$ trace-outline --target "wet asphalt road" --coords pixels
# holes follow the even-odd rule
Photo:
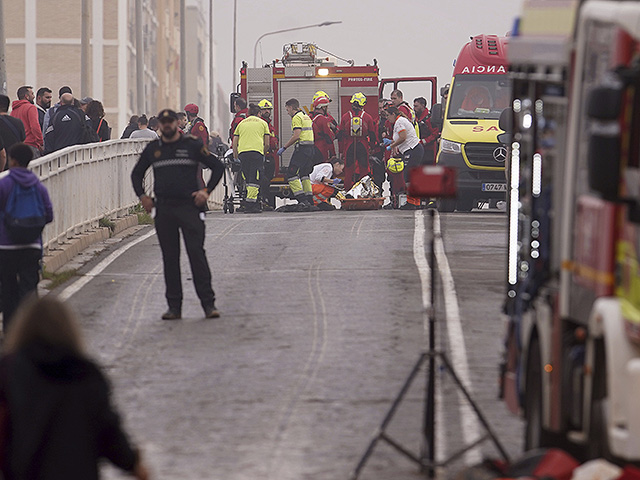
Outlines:
[[[426,343],[420,278],[414,257],[415,212],[386,211],[246,214],[208,213],[206,245],[221,319],[203,320],[183,250],[184,319],[171,322],[159,320],[166,308],[160,251],[155,235],[129,249],[69,300],[80,313],[90,350],[104,366],[114,384],[114,398],[134,439],[141,445],[154,479],[213,479],[318,480],[348,479]],[[442,284],[438,283],[438,345],[465,349],[472,392],[510,454],[519,454],[523,427],[496,398],[498,361],[503,329],[500,313],[504,282],[505,215],[483,211],[470,214],[444,214],[440,217],[446,254],[455,283],[463,342],[448,334]],[[466,442],[470,420],[460,410],[460,398],[447,371],[439,369],[439,457],[444,458]],[[421,373],[387,431],[416,453],[420,452],[425,376]],[[417,466],[382,442],[364,467],[360,479],[423,479]],[[497,453],[487,441],[476,453],[443,469],[443,477],[453,477],[466,461]],[[85,274],[109,251],[80,269]],[[113,469],[105,469],[105,478],[122,478]],[[122,245],[145,233],[143,229]]]

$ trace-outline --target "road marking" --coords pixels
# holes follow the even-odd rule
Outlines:
[[[424,217],[421,210],[415,211],[413,251],[414,255],[414,260],[418,269],[421,284],[423,313],[424,345],[424,351],[428,351],[429,312],[431,305],[431,294],[430,275],[431,271],[426,257],[425,240],[425,230]],[[435,392],[436,414],[436,426],[444,426],[443,402],[442,391],[442,385],[438,385],[439,381],[439,376],[436,372],[436,388]],[[436,429],[436,458],[446,458],[446,448],[444,440],[444,432],[440,429]]]
[[[442,281],[445,306],[447,331],[449,339],[449,345],[451,353],[451,362],[461,381],[472,395],[472,384],[470,380],[468,360],[466,350],[466,345],[461,322],[455,285],[446,255],[442,238],[439,213],[435,211],[434,224],[436,259]],[[460,415],[465,445],[471,444],[480,437],[480,430],[478,421],[471,407],[463,396],[459,389],[459,395]],[[465,454],[466,464],[471,465],[481,462],[480,449],[476,446]]]
[[[67,300],[76,293],[95,277],[103,271],[112,263],[129,249],[147,239],[155,234],[155,229],[151,229],[150,231],[134,240],[119,248],[113,252],[100,262],[87,273],[76,281],[64,289],[58,297],[63,301]]]
[[[320,263],[310,265],[308,269],[307,282],[313,321],[313,331],[312,346],[300,376],[290,391],[287,401],[283,403],[279,418],[276,434],[273,440],[267,475],[269,479],[280,473],[282,465],[279,461],[283,446],[282,442],[286,431],[288,429],[300,399],[316,376],[325,356],[327,344],[328,318],[324,296],[322,292],[320,278]]]

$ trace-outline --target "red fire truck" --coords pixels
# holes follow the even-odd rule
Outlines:
[[[583,447],[587,457],[602,456],[640,462],[640,410],[637,403],[640,390],[640,147],[640,1],[585,0],[525,0],[519,33],[510,39],[509,54],[513,94],[507,199],[509,218],[507,295],[504,309],[508,327],[501,379],[503,397],[510,409],[526,417],[525,449],[568,441]]]
[[[393,88],[403,88],[411,81],[411,91],[419,91],[419,95],[426,98],[429,108],[436,102],[437,80],[436,76],[380,79],[379,68],[375,59],[371,64],[359,66],[350,60],[340,67],[331,56],[320,56],[321,49],[314,44],[306,43],[285,44],[282,58],[262,67],[250,68],[244,63],[240,71],[239,91],[232,95],[231,106],[235,96],[241,96],[249,103],[257,103],[263,99],[269,100],[274,106],[272,122],[282,145],[286,143],[291,136],[291,119],[286,112],[284,104],[290,98],[297,98],[302,108],[308,113],[311,109],[312,98],[316,91],[325,91],[332,100],[327,111],[340,123],[341,115],[350,110],[350,99],[355,92],[362,92],[367,98],[366,110],[377,123],[379,117],[378,101],[385,93],[388,97]],[[283,178],[284,170],[289,164],[293,149],[287,149],[281,159],[277,159],[276,174],[271,187],[272,194],[279,196],[288,196],[288,186]],[[411,104],[414,98],[404,98]]]

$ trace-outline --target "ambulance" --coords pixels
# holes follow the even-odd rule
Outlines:
[[[503,132],[498,128],[498,121],[502,112],[509,104],[510,93],[507,57],[507,38],[493,35],[477,35],[464,45],[455,62],[449,95],[444,114],[441,138],[436,162],[441,165],[455,167],[458,173],[457,182],[458,195],[456,199],[440,199],[438,206],[441,212],[470,211],[481,202],[494,206],[505,198],[506,187],[505,164],[507,157],[507,145],[498,142],[497,135]]]

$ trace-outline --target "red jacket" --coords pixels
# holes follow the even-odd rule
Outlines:
[[[248,108],[246,108],[236,113],[231,125],[229,132],[229,136],[230,142],[232,141],[235,131],[236,128],[240,122],[246,118],[247,118],[248,114]]]
[[[341,154],[344,155],[352,144],[356,142],[363,144],[369,156],[370,143],[377,143],[377,138],[376,127],[372,117],[366,112],[362,110],[360,113],[356,114],[351,111],[346,112],[342,117],[341,122],[338,128],[339,145]],[[352,117],[360,116],[362,119],[362,125],[363,131],[361,136],[351,136],[351,129]]]
[[[431,145],[437,139],[439,134],[437,129],[433,128],[430,121],[428,109],[425,108],[424,112],[416,119],[419,129],[421,142],[424,146]]]
[[[197,117],[194,122],[189,132],[189,134],[194,136],[202,141],[204,146],[208,148],[209,142],[209,136],[207,128],[204,122],[201,118]]]
[[[313,123],[314,143],[322,155],[323,159],[323,162],[328,162],[329,158],[335,156],[335,152],[334,141],[335,137],[333,132],[330,127],[330,121],[328,117],[321,112],[313,111],[310,116],[311,116]]]
[[[38,110],[36,106],[25,99],[13,101],[11,116],[20,119],[24,124],[26,136],[24,144],[25,143],[34,147],[39,150],[43,150],[43,136],[38,117]]]
[[[277,136],[274,128],[270,121],[268,121],[269,131],[270,131],[269,148],[269,153],[265,152],[265,158],[275,162],[276,154],[279,144],[279,140]]]

